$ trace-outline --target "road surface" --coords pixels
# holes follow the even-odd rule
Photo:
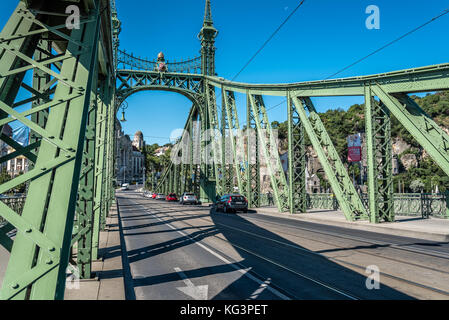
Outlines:
[[[253,212],[245,214],[226,214],[214,211],[212,207],[182,205],[144,198],[141,194],[131,190],[117,193],[120,215],[121,232],[126,248],[125,259],[127,299],[167,300],[204,300],[219,299],[234,300],[343,299],[347,300],[366,299],[449,299],[449,244],[387,235],[258,214]]]

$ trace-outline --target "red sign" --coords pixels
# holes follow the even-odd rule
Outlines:
[[[360,147],[349,147],[348,150],[348,162],[358,162],[362,160],[361,154],[362,152],[362,148]]]

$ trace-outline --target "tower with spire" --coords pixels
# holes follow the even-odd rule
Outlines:
[[[206,0],[205,8],[205,12],[203,26],[198,36],[201,42],[202,69],[202,73],[205,75],[215,76],[215,50],[216,52],[215,43],[215,39],[218,34],[217,29],[213,25],[212,13],[211,8],[211,0]]]

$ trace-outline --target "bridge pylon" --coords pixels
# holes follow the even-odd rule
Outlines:
[[[104,177],[113,157],[105,158],[105,147],[114,144],[110,119],[113,115],[114,77],[113,56],[107,29],[111,22],[109,0],[81,1],[80,6],[81,16],[79,28],[69,28],[66,24],[66,1],[45,2],[29,0],[20,1],[0,35],[0,126],[17,121],[29,128],[31,133],[30,145],[23,146],[4,134],[0,138],[16,151],[2,158],[1,162],[20,156],[26,157],[30,164],[28,172],[0,185],[1,194],[9,192],[25,182],[27,189],[22,212],[17,212],[0,201],[0,215],[7,224],[0,223],[0,234],[5,235],[8,229],[16,232],[0,294],[1,299],[63,299],[69,261],[76,264],[74,273],[83,278],[91,278],[91,263],[98,245],[99,222],[109,209],[109,195],[113,194],[110,176]],[[27,83],[26,72],[33,72],[32,84]],[[15,108],[28,105],[32,108],[20,112]],[[27,90],[27,98],[20,94],[20,90]]]

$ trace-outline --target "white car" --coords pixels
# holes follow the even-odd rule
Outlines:
[[[199,204],[198,198],[197,198],[195,194],[191,193],[184,193],[180,198],[180,204],[184,205],[187,204]]]
[[[148,191],[145,191],[144,193],[144,197],[149,198],[151,198],[153,193]]]
[[[129,184],[128,183],[124,183],[123,185],[122,183],[121,190],[122,191],[129,190]]]

